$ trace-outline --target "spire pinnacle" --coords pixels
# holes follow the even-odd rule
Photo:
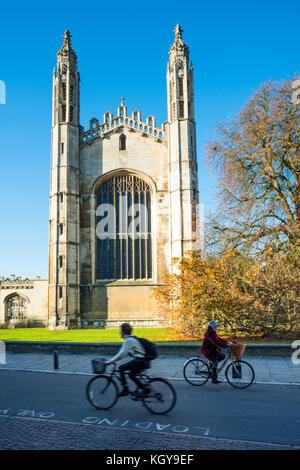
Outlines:
[[[63,36],[62,35],[64,42],[62,48],[58,51],[57,58],[59,60],[66,60],[73,62],[76,66],[77,58],[75,52],[72,47],[71,42],[71,37],[72,37],[69,30],[67,28],[66,30]]]
[[[181,40],[182,42],[182,33],[183,31],[179,24],[178,23],[173,31],[174,33],[175,31],[175,42],[177,42]]]
[[[188,47],[184,42],[182,37],[182,33],[183,31],[179,24],[178,23],[173,31],[175,34],[175,40],[169,51],[170,55],[176,55],[179,53],[188,56]]]
[[[71,47],[71,37],[72,37],[69,30],[67,28],[63,36],[64,42],[64,46],[62,46],[66,49],[70,49]]]

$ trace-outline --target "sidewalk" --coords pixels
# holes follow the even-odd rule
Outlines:
[[[54,371],[54,360],[53,355],[49,354],[19,353],[6,353],[6,364],[0,364],[0,369],[10,369],[33,370],[46,372],[92,374],[91,359],[99,356],[95,355],[73,354],[60,354],[58,359],[59,365],[59,369]],[[244,358],[254,367],[256,378],[256,383],[283,384],[300,385],[300,365],[293,364],[292,358],[252,358]],[[176,380],[184,380],[183,375],[183,366],[187,358],[181,357],[164,356],[159,358],[152,362],[152,366],[149,373],[153,376],[167,377]],[[224,370],[220,375],[220,380],[224,374]],[[111,356],[100,356],[109,358]]]

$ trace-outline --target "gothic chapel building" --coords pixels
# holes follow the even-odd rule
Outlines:
[[[64,43],[57,55],[57,66],[53,73],[53,97],[51,167],[48,304],[43,324],[51,328],[66,328],[117,327],[126,320],[136,327],[168,325],[169,313],[158,304],[152,294],[153,287],[162,284],[164,275],[171,272],[171,260],[194,248],[200,236],[196,207],[198,202],[198,184],[194,106],[193,67],[189,60],[189,50],[182,38],[182,29],[177,25],[175,29],[175,40],[170,49],[167,71],[167,94],[168,120],[159,127],[153,115],[143,120],[139,109],[129,112],[122,98],[116,114],[106,111],[102,122],[93,117],[87,130],[80,125],[80,80],[77,64],[77,57],[71,45],[71,36],[68,30],[64,33]]]

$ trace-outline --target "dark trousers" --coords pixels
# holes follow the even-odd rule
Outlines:
[[[218,357],[217,355],[217,360],[215,361],[210,362],[212,363],[212,368],[215,369],[216,369],[219,362],[225,359],[225,355],[222,351],[218,350],[217,353]]]
[[[120,376],[121,382],[123,386],[127,386],[126,385],[125,371],[129,371],[129,377],[139,388],[143,388],[143,386],[139,379],[135,377],[139,372],[150,367],[149,361],[148,361],[143,358],[137,358],[130,361],[119,366]]]

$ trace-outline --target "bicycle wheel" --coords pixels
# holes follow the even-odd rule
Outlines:
[[[159,378],[152,378],[147,383],[147,393],[142,397],[142,401],[144,405],[151,413],[156,414],[165,414],[173,409],[175,405],[176,401],[176,393],[174,387],[167,381],[163,379]]]
[[[210,376],[210,372],[207,363],[203,360],[199,358],[192,358],[186,362],[184,366],[183,372],[185,380],[190,384],[194,386],[200,386],[205,384],[208,380]]]
[[[89,401],[95,408],[102,410],[106,410],[114,406],[118,399],[118,388],[115,382],[111,379],[104,375],[97,375],[88,382],[86,389],[86,394]]]
[[[254,368],[247,362],[242,360],[236,360],[231,362],[226,369],[225,374],[226,378],[230,385],[231,385],[235,388],[244,389],[250,386],[253,382],[255,378]]]

